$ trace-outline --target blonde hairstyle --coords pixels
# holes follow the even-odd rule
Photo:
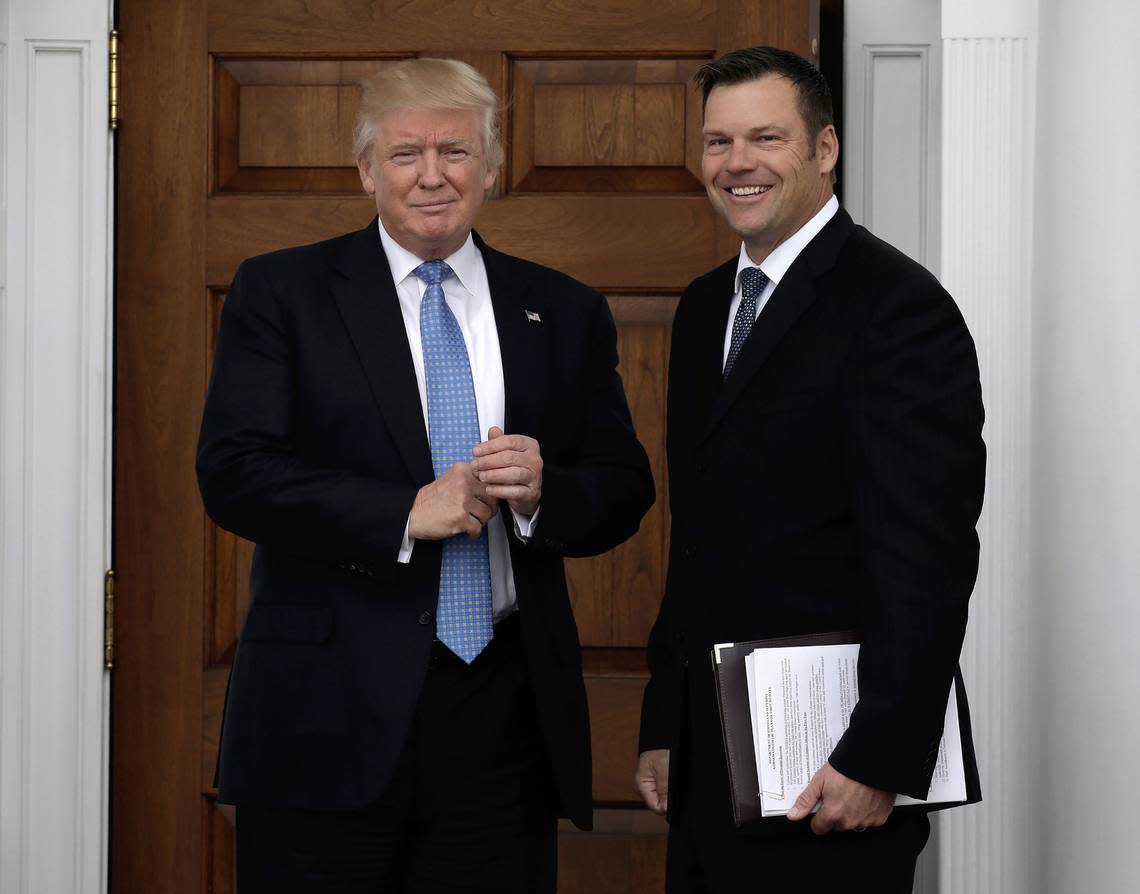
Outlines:
[[[456,60],[431,58],[416,58],[402,61],[385,67],[362,82],[362,95],[353,133],[353,151],[355,160],[367,160],[376,137],[377,120],[387,112],[399,109],[425,109],[473,111],[479,116],[484,161],[488,170],[495,170],[502,164],[504,155],[499,130],[499,99],[486,80],[470,65]]]

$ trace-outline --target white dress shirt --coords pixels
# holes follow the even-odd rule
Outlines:
[[[838,211],[839,203],[834,194],[829,200],[813,217],[791,236],[773,250],[764,261],[757,265],[748,255],[745,243],[741,245],[735,281],[735,291],[730,306],[723,347],[722,368],[726,365],[730,348],[733,323],[742,298],[741,274],[746,268],[758,266],[769,279],[757,302],[756,314],[759,315],[782,278],[800,253]]]
[[[461,248],[444,260],[455,274],[442,282],[445,300],[457,321],[466,345],[473,381],[481,438],[485,439],[492,425],[505,429],[505,389],[500,348],[488,281],[482,256],[469,234]],[[425,426],[429,427],[425,371],[420,327],[421,305],[426,286],[413,272],[423,261],[397,243],[379,224],[380,238],[394,281],[413,361]],[[515,610],[516,596],[507,536],[501,525],[493,518],[487,525],[494,621],[498,621]],[[516,532],[522,537],[529,537],[538,514],[529,517],[513,512]],[[415,542],[406,527],[398,562],[410,562]],[[500,511],[509,509],[504,501]]]

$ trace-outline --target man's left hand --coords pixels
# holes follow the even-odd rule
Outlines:
[[[798,821],[809,815],[817,803],[821,805],[811,822],[812,831],[819,835],[834,831],[860,831],[881,826],[886,822],[893,808],[895,795],[852,780],[836,770],[826,762],[801,793],[787,816],[789,820]]]
[[[473,469],[484,484],[488,495],[507,502],[514,511],[525,516],[533,516],[541,500],[543,464],[539,444],[535,439],[522,435],[506,435],[501,428],[494,426],[488,431],[488,440],[474,447]]]

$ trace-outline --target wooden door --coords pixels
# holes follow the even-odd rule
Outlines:
[[[410,0],[121,0],[122,81],[118,171],[116,534],[119,657],[113,680],[111,890],[121,893],[233,891],[233,831],[213,802],[212,778],[225,680],[246,605],[250,545],[218,529],[204,517],[193,474],[195,441],[220,308],[236,266],[244,257],[357,229],[375,214],[349,157],[358,81],[379,66],[417,54],[458,57],[477,67],[510,103],[503,116],[508,159],[476,226],[493,246],[561,269],[607,294],[619,325],[621,368],[639,434],[649,451],[661,497],[634,539],[609,555],[568,565],[592,713],[597,832],[561,831],[561,892],[653,892],[663,890],[664,823],[639,807],[631,783],[644,666],[643,649],[663,588],[667,538],[663,419],[669,327],[678,294],[691,279],[736,251],[736,243],[712,213],[699,182],[700,101],[689,80],[699,63],[734,47],[771,42],[811,55],[817,30],[816,0],[644,0],[553,2]]]

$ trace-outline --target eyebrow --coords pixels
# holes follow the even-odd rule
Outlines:
[[[455,138],[442,140],[434,144],[438,149],[443,150],[459,147],[466,148],[475,145],[474,141],[464,138],[457,137]],[[412,149],[422,149],[427,144],[423,141],[406,141],[384,145],[385,152],[395,152]]]
[[[745,134],[750,137],[767,133],[771,133],[779,135],[787,135],[789,131],[785,128],[775,124],[768,124],[750,128]],[[727,136],[726,132],[722,130],[706,128],[701,131],[704,136]]]

